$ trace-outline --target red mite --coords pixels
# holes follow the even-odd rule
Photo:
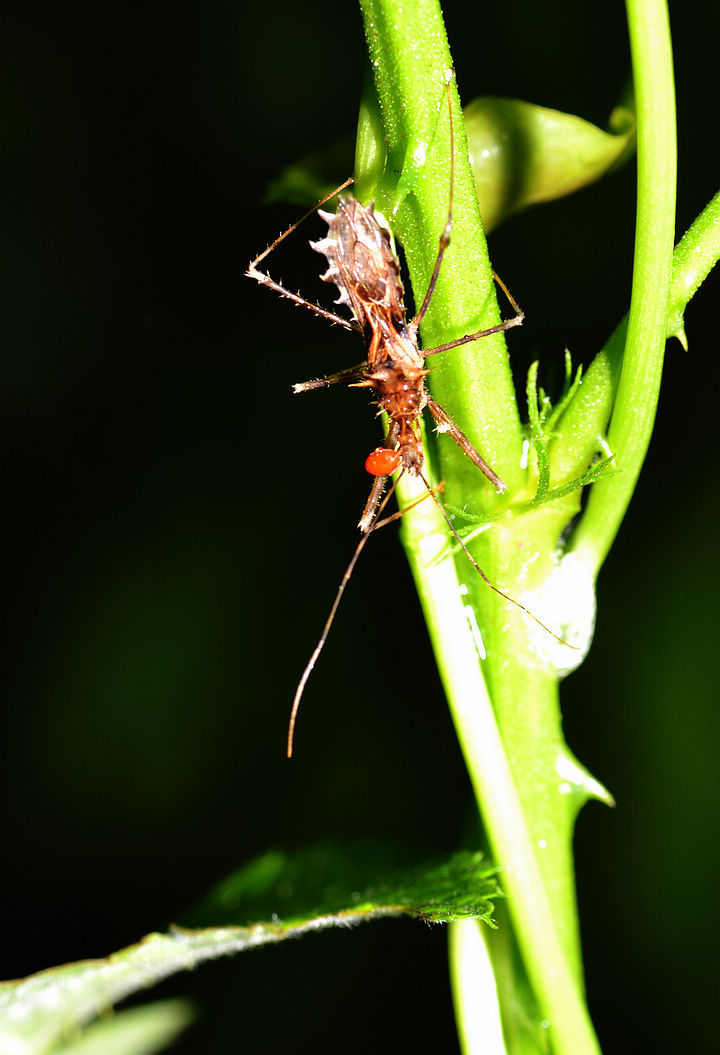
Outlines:
[[[371,475],[380,477],[389,475],[398,469],[402,460],[401,453],[397,450],[391,450],[381,447],[377,447],[367,458],[365,462],[365,469]]]
[[[367,208],[349,194],[339,194],[336,214],[318,211],[329,227],[326,237],[310,245],[325,256],[329,266],[322,280],[336,284],[340,294],[336,303],[348,306],[353,318],[349,321],[288,291],[256,266],[307,217],[292,225],[249,265],[247,275],[330,321],[362,333],[367,346],[367,362],[335,374],[293,386],[296,394],[343,381],[372,390],[378,406],[388,417],[389,425],[384,447],[377,447],[366,459],[365,468],[375,479],[360,520],[361,538],[340,584],[321,637],[301,677],[294,698],[288,732],[287,755],[292,756],[295,724],[304,688],[325,643],[346,586],[371,532],[381,525],[380,518],[398,480],[382,498],[387,477],[397,469],[421,479],[463,549],[485,582],[498,594],[520,607],[554,637],[558,637],[529,611],[490,582],[459,537],[423,473],[424,456],[419,427],[421,414],[427,406],[441,431],[448,434],[501,493],[507,488],[425,386],[425,358],[522,324],[524,315],[503,284],[496,278],[516,312],[515,316],[488,329],[477,331],[432,349],[419,349],[418,328],[429,307],[451,234],[454,161],[451,151],[450,184],[447,221],[440,236],[438,253],[427,292],[414,318],[408,324],[398,259],[388,225],[372,204]],[[454,142],[449,86],[451,77],[446,80],[452,146]],[[349,180],[321,201],[320,205],[353,182]]]

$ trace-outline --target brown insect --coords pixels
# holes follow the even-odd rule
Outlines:
[[[430,304],[451,235],[454,170],[454,136],[449,84],[446,80],[450,120],[451,156],[447,221],[441,234],[433,272],[421,306],[411,321],[407,322],[400,268],[389,227],[373,204],[367,207],[350,195],[340,193],[352,183],[350,179],[284,232],[250,264],[246,275],[328,320],[363,334],[367,347],[367,362],[326,377],[294,385],[295,393],[326,387],[341,381],[372,390],[379,408],[387,414],[389,425],[384,446],[376,448],[366,459],[366,468],[375,479],[358,525],[362,534],[342,580],[322,634],[297,686],[288,730],[287,755],[292,756],[295,723],[304,688],[325,643],[346,586],[370,534],[402,513],[380,519],[400,477],[405,473],[420,478],[465,552],[487,585],[539,622],[527,609],[490,582],[462,542],[423,473],[424,455],[419,424],[422,411],[427,407],[441,431],[448,434],[501,493],[507,490],[504,483],[425,387],[426,358],[522,324],[524,315],[502,282],[495,276],[516,313],[513,317],[487,329],[477,331],[428,350],[419,348],[418,330]],[[353,316],[350,321],[289,291],[256,267],[316,209],[329,228],[326,237],[310,245],[326,257],[329,266],[322,279],[337,286],[340,295],[336,303],[348,306]],[[339,193],[336,214],[324,212],[318,208]],[[399,468],[401,472],[383,498],[388,476]]]

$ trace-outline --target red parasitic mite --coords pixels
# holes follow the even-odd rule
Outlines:
[[[292,755],[297,714],[306,683],[325,644],[343,593],[370,534],[400,514],[380,519],[400,477],[405,473],[420,478],[445,518],[453,534],[488,587],[521,609],[556,639],[567,644],[523,606],[490,581],[464,545],[423,472],[424,456],[419,424],[423,409],[428,408],[440,431],[450,436],[500,493],[506,490],[504,483],[425,387],[427,357],[521,325],[525,316],[501,280],[495,276],[516,315],[492,327],[471,333],[431,349],[420,349],[417,332],[430,304],[451,235],[454,174],[454,130],[449,86],[453,75],[449,70],[446,80],[451,148],[447,221],[440,235],[438,251],[428,288],[415,316],[408,323],[399,263],[388,224],[372,203],[366,207],[351,195],[342,193],[353,181],[349,179],[290,227],[250,263],[246,275],[334,323],[361,333],[367,345],[367,362],[319,379],[293,385],[296,394],[348,381],[352,387],[370,388],[377,404],[389,422],[384,446],[376,448],[365,461],[366,470],[375,477],[359,523],[361,537],[341,582],[321,636],[297,686],[289,722],[287,756]],[[315,210],[328,226],[327,236],[310,246],[326,257],[329,266],[322,279],[337,286],[340,295],[335,303],[349,307],[352,317],[350,321],[287,290],[256,267]],[[339,194],[336,213],[323,212],[320,207]],[[383,497],[387,477],[400,468],[400,474]]]
[[[399,468],[403,458],[397,449],[393,450],[382,447],[377,447],[374,451],[369,454],[365,462],[365,469],[371,475],[378,477],[382,477],[391,474]]]

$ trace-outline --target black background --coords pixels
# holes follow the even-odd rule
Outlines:
[[[114,6],[18,10],[0,40],[3,216],[2,321],[3,590],[5,603],[1,777],[4,825],[2,977],[15,977],[68,960],[104,955],[173,920],[217,879],[267,847],[295,848],[325,838],[388,838],[442,853],[458,846],[471,813],[470,792],[404,562],[392,532],[381,533],[366,553],[306,697],[293,764],[282,756],[289,701],[348,557],[368,483],[361,463],[374,438],[372,414],[359,393],[336,390],[291,398],[290,383],[356,362],[362,353],[353,337],[281,302],[242,277],[247,262],[298,210],[260,204],[268,180],[301,152],[353,133],[363,64],[362,24],[354,4],[278,3],[247,15],[238,4],[153,4],[136,16]],[[711,972],[717,935],[716,481],[717,279],[710,279],[686,313],[690,354],[670,342],[656,436],[628,518],[599,582],[598,634],[589,660],[563,687],[565,726],[571,749],[618,798],[615,812],[591,804],[578,820],[577,865],[590,1005],[606,1052],[673,1051],[715,1028],[716,985]],[[456,1051],[442,929],[397,921],[320,935],[180,976],[159,991],[193,996],[201,1016],[177,1051]],[[528,315],[516,347],[518,378],[536,355],[550,379],[565,346],[587,363],[626,309],[633,244],[633,165],[581,194],[517,218],[492,236],[492,257]],[[628,72],[623,6],[517,3],[511,12],[453,3],[446,19],[461,93],[515,95],[604,124]],[[710,26],[692,5],[674,5],[680,156],[678,231],[682,232],[719,185],[715,73],[718,14]],[[298,235],[273,270],[310,295],[328,296],[306,242],[318,227]]]

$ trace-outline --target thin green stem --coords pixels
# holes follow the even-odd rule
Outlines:
[[[587,465],[597,452],[598,438],[605,435],[618,388],[628,333],[628,318],[626,314],[584,375],[582,387],[577,393],[561,423],[553,443],[552,456],[553,465],[562,474],[567,467]],[[687,347],[684,325],[684,314],[688,303],[720,258],[720,192],[710,202],[693,223],[674,250],[666,337],[677,337]],[[588,562],[588,573],[594,580],[599,569],[592,546],[585,543],[584,525],[580,524],[569,549],[576,555],[579,543]]]
[[[671,41],[667,9],[664,0],[626,0],[637,105],[638,198],[632,296],[623,361],[608,438],[619,471],[617,475],[593,486],[586,511],[574,537],[573,550],[597,571],[607,555],[627,509],[648,448],[656,414],[666,340],[674,231],[676,176],[675,104]]]
[[[455,1004],[458,1009],[459,1038],[463,1055],[507,1055],[493,967],[481,924],[474,920],[465,920],[452,924],[449,930],[449,946],[452,988]]]
[[[687,305],[720,257],[720,192],[718,192],[688,230],[676,247],[673,256],[673,269],[669,305],[667,334],[678,338],[687,350],[687,343],[684,327],[684,313]]]

